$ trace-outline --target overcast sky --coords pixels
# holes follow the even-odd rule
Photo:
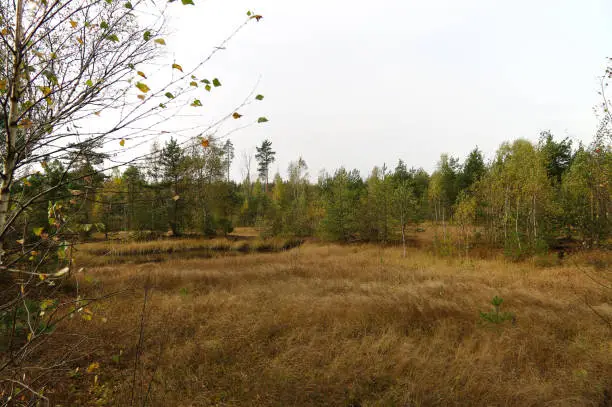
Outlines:
[[[249,128],[230,136],[237,150],[233,176],[240,177],[241,153],[270,138],[278,157],[273,169],[285,174],[288,162],[303,155],[314,178],[322,168],[332,171],[340,165],[359,169],[364,177],[375,164],[393,167],[401,157],[408,165],[432,170],[442,152],[463,158],[476,144],[490,157],[502,141],[523,137],[536,141],[539,131],[549,129],[557,136],[590,141],[597,123],[592,109],[598,102],[598,78],[605,70],[605,58],[612,53],[612,3],[608,0],[517,0],[510,2],[487,0],[378,0],[311,0],[305,3],[287,0],[195,0],[196,6],[175,7],[169,25],[168,49],[172,57],[186,68],[195,63],[243,21],[249,8],[264,16],[260,23],[247,26],[205,69],[222,80],[224,87],[203,101],[205,114],[211,117],[225,112],[246,96],[261,76],[258,91],[267,98],[248,112],[255,116],[266,115],[271,121],[265,125]]]

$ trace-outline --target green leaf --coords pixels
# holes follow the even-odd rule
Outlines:
[[[141,82],[137,82],[135,86],[142,92],[145,93],[147,93],[150,89],[147,85]]]
[[[53,72],[46,70],[41,73],[53,84],[56,85],[58,84],[58,79],[56,75]]]
[[[126,2],[124,5],[124,7],[131,10],[132,8],[133,10],[133,7],[131,3],[130,2]]]
[[[91,79],[90,79],[86,81],[86,85],[89,87],[93,87],[93,81],[92,83]]]
[[[260,101],[264,99],[264,96],[260,94],[259,94],[254,98],[259,101]]]
[[[201,107],[202,105],[201,101],[199,99],[195,99],[192,103],[191,106],[196,107]]]
[[[42,233],[44,229],[43,227],[35,227],[37,228],[33,228],[33,233],[37,236],[41,236]]]
[[[252,13],[251,11],[247,11],[246,15],[247,13],[247,17],[248,15],[249,17],[253,14]]]
[[[194,0],[181,0],[183,5],[195,5],[193,1]]]
[[[160,103],[159,106],[161,108],[166,108],[166,105],[162,103]]]
[[[257,122],[260,123],[265,123],[269,121],[266,117],[260,117]]]
[[[183,70],[181,66],[181,65],[174,63],[172,65],[173,70],[174,69],[176,69],[182,72],[183,72]]]
[[[211,84],[211,83],[208,79],[204,79],[199,82],[201,82],[207,84]]]
[[[214,87],[218,87],[222,86],[220,81],[218,80],[220,79],[214,78],[212,83]]]
[[[107,39],[114,42],[119,42],[119,39],[117,35],[115,34],[111,34],[107,36],[106,35],[106,40]]]
[[[160,38],[156,39],[155,38],[154,42],[161,45],[166,45],[166,43],[164,39]]]
[[[150,31],[145,31],[143,35],[144,40],[147,41],[151,38],[151,34]]]
[[[174,95],[170,92],[166,92],[165,95],[167,98],[172,99],[174,98]]]
[[[107,22],[103,21],[100,24],[100,28],[104,29],[108,29],[108,27],[109,27]]]
[[[212,88],[211,89],[211,85],[207,84],[205,87],[206,91],[210,92]]]
[[[132,63],[130,63],[129,62],[128,67],[133,70],[134,68],[135,70],[135,65]]]

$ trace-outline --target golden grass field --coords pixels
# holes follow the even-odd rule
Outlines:
[[[93,320],[73,319],[58,334],[58,340],[80,334],[89,338],[87,348],[74,363],[75,372],[60,383],[60,392],[49,396],[65,405],[131,405],[178,406],[612,406],[612,334],[598,314],[612,318],[611,293],[592,279],[611,271],[605,268],[612,260],[609,253],[575,254],[555,265],[537,268],[532,261],[512,263],[499,258],[465,260],[436,257],[422,249],[410,248],[405,259],[400,248],[381,248],[373,245],[345,246],[306,243],[303,247],[276,253],[256,253],[200,259],[182,259],[179,252],[160,263],[97,264],[78,275],[80,291],[90,297],[129,288],[135,289],[92,307]],[[514,313],[517,320],[496,324],[483,322],[478,312],[492,310],[491,300],[496,294],[504,299],[502,310]],[[135,377],[136,389],[132,396],[135,357],[146,285],[150,287],[145,315],[143,347]]]

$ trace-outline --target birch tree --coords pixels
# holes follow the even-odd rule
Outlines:
[[[162,58],[168,37],[164,36],[167,7],[175,7],[162,1],[72,0],[0,0],[0,160],[0,270],[3,295],[0,299],[0,319],[13,315],[12,328],[20,324],[27,328],[16,335],[16,329],[7,328],[10,338],[8,347],[0,352],[0,380],[0,393],[19,397],[31,405],[46,397],[39,391],[46,386],[43,377],[62,365],[50,360],[37,365],[37,383],[29,382],[28,360],[45,349],[42,345],[59,319],[52,316],[71,314],[87,308],[87,303],[77,299],[59,313],[38,313],[42,307],[49,307],[56,295],[55,281],[72,272],[72,245],[67,240],[74,217],[91,197],[89,181],[94,175],[131,163],[147,163],[148,154],[133,154],[137,158],[127,158],[126,153],[164,133],[178,111],[183,111],[182,117],[199,115],[204,97],[222,85],[217,77],[204,75],[204,66],[217,53],[224,49],[231,39],[251,21],[259,21],[263,16],[249,12],[244,21],[219,44],[191,66],[165,62]],[[235,119],[247,124],[267,122],[265,117],[249,119],[247,113],[237,114],[238,110],[264,96],[250,94],[232,110],[209,125],[195,130],[191,124],[175,121],[172,132],[189,140],[198,139],[202,148],[207,148],[209,136],[224,122]],[[44,224],[24,223],[23,229],[15,228],[32,206],[48,204],[48,218]],[[81,170],[78,165],[101,152],[107,157],[100,166]],[[50,164],[54,166],[53,182],[34,185],[40,171],[46,171]],[[55,191],[66,189],[71,196],[64,200],[48,201]],[[17,318],[29,302],[35,305],[37,313],[26,312],[23,322]],[[194,0],[183,0],[177,6],[194,7]]]

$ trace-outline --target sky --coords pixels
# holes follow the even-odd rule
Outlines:
[[[366,177],[375,165],[394,167],[400,158],[409,165],[432,171],[442,152],[463,159],[476,145],[490,158],[503,141],[524,138],[536,141],[541,130],[550,130],[559,138],[567,137],[589,143],[598,124],[593,108],[600,103],[599,80],[605,69],[606,57],[611,56],[612,2],[601,0],[516,0],[512,2],[485,0],[380,0],[375,2],[358,0],[313,0],[306,2],[283,0],[195,0],[196,5],[171,8],[167,57],[187,68],[195,64],[245,19],[247,9],[265,16],[259,23],[249,24],[203,70],[221,79],[224,86],[204,101],[203,122],[228,112],[257,85],[257,92],[265,95],[264,101],[245,110],[246,117],[268,116],[269,123],[251,127],[230,135],[237,152],[231,175],[240,179],[244,167],[242,153],[250,152],[266,138],[272,141],[277,159],[271,168],[284,176],[289,162],[301,156],[308,162],[310,176],[315,179],[322,169],[332,172],[341,165],[357,169]]]

